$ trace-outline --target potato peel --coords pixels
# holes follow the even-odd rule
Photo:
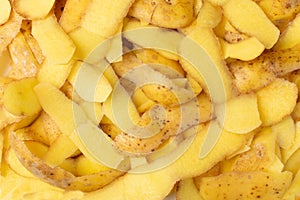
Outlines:
[[[5,109],[6,108],[1,107],[0,110],[0,130],[1,130],[7,126],[11,124],[16,123],[20,121],[25,118],[22,116],[17,116],[12,114]]]
[[[128,15],[130,15],[139,19],[144,22],[153,24],[160,27],[171,28],[179,28],[184,27],[190,24],[193,20],[195,18],[194,13],[194,1],[189,0],[171,1],[157,0],[153,1],[137,0],[133,5]]]
[[[50,14],[45,18],[38,20],[34,20],[32,23],[32,34],[37,41],[40,46],[45,57],[48,58],[50,63],[57,64],[67,64],[71,59],[74,53],[76,48],[73,42],[70,37],[66,34],[62,28],[58,23],[56,18],[54,14]]]
[[[116,170],[112,170],[102,171],[94,174],[77,177],[73,175],[73,174],[58,167],[53,168],[47,165],[44,161],[32,154],[26,146],[18,137],[18,133],[10,132],[9,136],[10,142],[12,147],[16,153],[18,158],[25,167],[33,174],[48,183],[55,186],[69,190],[81,190],[87,192],[93,191],[99,189],[108,184],[124,173]]]
[[[279,37],[280,32],[278,28],[273,24],[261,9],[256,3],[250,0],[245,0],[241,1],[237,0],[230,0],[222,6],[224,15],[231,23],[234,26],[240,31],[247,34],[251,36],[255,36],[261,43],[265,45],[266,49],[272,48],[277,41]]]
[[[125,152],[143,154],[148,154],[155,151],[159,146],[172,136],[178,135],[187,129],[200,123],[200,119],[198,115],[192,112],[190,113],[181,113],[186,109],[183,107],[194,106],[188,103],[180,106],[172,107],[165,107],[166,113],[166,118],[164,121],[164,127],[155,135],[151,137],[147,138],[138,138],[128,134],[129,133],[122,133],[116,136],[114,140],[115,142],[115,146],[121,150]],[[190,117],[188,119],[184,118],[184,114]],[[198,100],[192,100],[196,102]],[[197,109],[198,107],[191,109]]]
[[[116,33],[119,28],[119,26],[122,22],[134,0],[125,0],[121,1],[115,0],[93,0],[88,3],[85,13],[81,17],[81,27],[85,28],[86,30],[99,35],[105,38],[109,37]],[[110,20],[110,23],[107,23],[107,20]]]
[[[12,9],[11,15],[9,19],[4,25],[0,26],[0,55],[2,54],[5,49],[15,37],[18,33],[21,27],[22,21],[22,17],[13,10]]]
[[[200,191],[201,195],[207,200],[222,199],[228,198],[233,199],[272,199],[280,200],[285,192],[289,186],[292,178],[291,173],[287,172],[279,173],[270,173],[255,171],[248,172],[233,172],[225,173],[219,176],[203,178],[200,187]],[[217,188],[216,187],[220,188],[216,191],[212,188]]]
[[[80,1],[74,0],[67,0],[64,6],[64,9],[59,20],[59,22],[64,31],[68,33],[70,32],[79,26],[79,24],[82,14],[84,14],[85,11],[89,1],[87,0]]]
[[[190,148],[177,160],[169,166],[153,172],[142,174],[134,174],[128,173],[114,182],[100,190],[85,195],[84,199],[123,199],[124,196],[129,199],[135,199],[137,198],[150,200],[163,199],[169,192],[178,180],[199,175],[205,172],[227,156],[233,153],[238,149],[242,148],[248,141],[250,135],[238,135],[224,131],[222,133],[219,141],[207,157],[199,160],[199,149],[203,143],[207,130],[207,126],[198,132]],[[113,196],[110,194],[118,188],[123,188]],[[145,191],[144,185],[147,185],[148,191],[146,194]]]
[[[61,199],[65,200],[132,199],[162,200],[177,192],[177,199],[276,199],[293,200],[299,198],[300,114],[299,90],[300,86],[299,14],[300,0],[122,0],[42,0],[38,2],[31,0],[0,0],[7,3],[0,8],[0,66],[0,74],[11,78],[0,77],[0,199]],[[75,86],[79,67],[86,62],[96,67],[104,63],[108,65],[103,77],[95,89],[91,86],[100,75],[91,70],[81,79],[79,91]],[[151,70],[140,73],[133,71],[147,65]],[[90,56],[101,42],[104,47]],[[203,56],[210,56],[208,60],[198,61]],[[141,35],[138,28],[149,31]],[[201,48],[192,49],[190,42]],[[31,76],[34,83],[26,84]]]
[[[8,76],[15,79],[20,79],[28,77],[35,77],[39,69],[39,65],[32,52],[30,47],[27,42],[24,36],[20,31],[15,38],[13,40],[8,47],[9,52],[13,63],[9,72]]]
[[[22,16],[27,19],[35,20],[37,19],[41,19],[47,16],[47,15],[53,7],[55,0],[39,1],[38,2],[34,1],[19,0],[16,0],[12,1],[13,8]]]

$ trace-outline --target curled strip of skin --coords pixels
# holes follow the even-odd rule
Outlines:
[[[4,129],[7,126],[11,124],[16,123],[20,121],[26,117],[22,116],[16,116],[10,113],[2,106],[0,106],[0,115],[1,119],[0,124],[0,130]]]
[[[240,61],[234,61],[229,63],[229,65],[234,66],[240,66],[253,65],[253,63],[258,63],[263,64],[267,63],[269,68],[275,72],[278,76],[281,76],[293,71],[298,70],[300,67],[300,55],[299,57],[300,50],[295,47],[296,48],[291,48],[283,50],[274,50],[268,51],[258,57],[250,62]]]
[[[76,176],[69,172],[59,167],[51,167],[42,160],[34,155],[27,147],[25,143],[20,139],[19,133],[10,132],[9,137],[10,142],[19,160],[27,170],[31,172],[35,176],[52,185],[68,190],[81,190],[86,192],[90,192],[101,188],[113,181],[118,177],[125,173],[111,169],[106,171],[102,171],[93,174],[81,176]]]
[[[245,87],[250,87],[249,83],[251,83],[251,89],[255,91],[263,87],[269,83],[277,77],[281,77],[286,75],[289,73],[300,69],[300,61],[299,50],[295,49],[286,49],[288,50],[269,51],[263,54],[250,62],[246,62],[237,60],[228,64],[229,68],[233,74],[241,92],[245,92]],[[256,74],[260,74],[259,78],[259,82],[254,79]]]
[[[159,148],[159,146],[169,139],[170,137],[175,136],[181,133],[191,127],[196,125],[200,123],[200,120],[197,109],[190,109],[197,105],[198,109],[198,101],[199,100],[195,99],[179,106],[169,107],[165,107],[166,113],[166,117],[164,123],[164,127],[155,135],[151,137],[147,138],[138,138],[131,135],[123,132],[120,134],[115,137],[114,142],[115,147],[124,152],[142,155],[147,155]],[[147,122],[147,118],[143,123]]]
[[[153,0],[149,1],[145,0],[137,0],[133,5],[128,15],[135,17],[144,22],[153,24],[160,27],[169,28],[177,28],[184,27],[190,24],[195,19],[194,8],[194,0]]]

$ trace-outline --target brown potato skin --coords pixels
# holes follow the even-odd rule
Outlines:
[[[85,192],[89,192],[97,190],[103,187],[113,181],[118,177],[125,173],[115,170],[100,171],[100,172],[94,174],[76,177],[70,172],[66,171],[59,167],[55,167],[53,168],[49,166],[42,160],[32,154],[26,146],[25,143],[20,140],[15,132],[10,132],[9,137],[10,142],[12,147],[16,153],[21,163],[34,175],[44,181],[54,186],[62,188],[68,190],[80,190]]]

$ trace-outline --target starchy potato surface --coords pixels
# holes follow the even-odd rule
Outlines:
[[[300,54],[300,0],[294,0],[39,0],[0,0],[0,199],[23,200],[88,200],[92,199],[141,200],[250,200],[254,199],[275,200],[300,200]]]

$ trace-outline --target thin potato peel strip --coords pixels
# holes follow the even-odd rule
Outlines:
[[[268,49],[272,48],[278,39],[280,32],[277,28],[268,18],[258,5],[254,2],[250,0],[241,1],[235,0],[230,0],[223,6],[224,14],[233,25],[242,32],[243,32],[249,35],[254,36]]]
[[[193,143],[186,153],[171,165],[163,169],[141,175],[137,174],[127,174],[103,189],[87,195],[85,199],[94,198],[111,198],[110,193],[116,188],[122,188],[123,194],[122,192],[117,194],[112,198],[116,199],[121,198],[124,194],[128,198],[136,198],[137,194],[141,194],[139,197],[147,199],[161,199],[168,194],[173,185],[178,180],[198,175],[203,173],[218,162],[220,160],[234,152],[234,149],[238,149],[244,145],[249,135],[240,136],[223,131],[221,135],[221,138],[215,147],[208,156],[200,160],[198,157],[199,148],[203,143],[205,134],[208,128],[206,127],[198,132]],[[144,188],[140,185],[146,184],[150,188],[157,188],[150,191],[154,192],[152,193],[143,194]],[[156,181],[163,181],[163,184],[158,189],[156,186]],[[163,175],[164,179],[160,180]]]
[[[27,77],[32,77],[36,76],[36,74],[39,68],[39,65],[32,52],[29,45],[26,40],[23,34],[19,33],[14,39],[8,47],[13,63],[11,67],[11,69],[8,76],[15,79],[21,79]]]
[[[87,6],[89,1],[87,0],[81,1],[71,0],[67,0],[65,5],[64,7],[64,11],[63,11],[61,16],[59,22],[64,31],[68,33],[77,28],[79,22],[82,14],[83,14]]]
[[[5,49],[13,39],[18,33],[21,27],[22,19],[23,18],[19,15],[18,15],[13,9],[10,17],[8,21],[4,25],[0,26],[0,55],[2,54]]]
[[[56,18],[52,13],[45,18],[40,20],[34,20],[32,24],[32,34],[35,38],[39,44],[41,48],[44,55],[48,58],[51,63],[56,64],[67,64],[71,59],[74,53],[76,47],[73,42],[69,37],[63,30],[59,25]]]
[[[116,178],[122,175],[124,173],[114,170],[110,170],[99,172],[94,174],[77,177],[76,178],[73,174],[58,167],[53,168],[49,166],[42,160],[36,157],[30,152],[22,141],[18,137],[17,133],[10,132],[10,139],[12,146],[18,157],[21,163],[32,173],[36,176],[49,183],[55,186],[69,190],[75,190],[79,189],[86,192],[96,190],[111,182]]]

